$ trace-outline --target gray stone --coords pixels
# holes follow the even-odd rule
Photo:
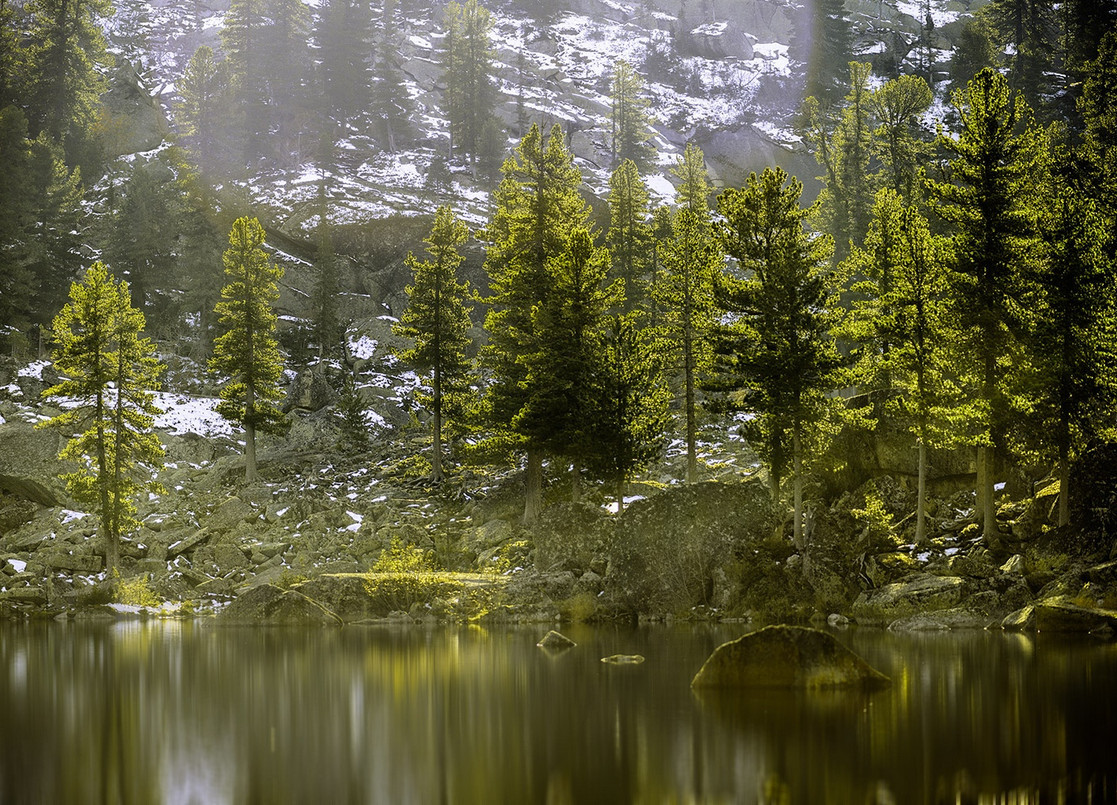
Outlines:
[[[77,573],[97,573],[103,568],[103,561],[101,557],[93,554],[63,554],[48,555],[45,560],[47,565],[53,570]]]
[[[1090,582],[1096,584],[1104,586],[1112,586],[1117,585],[1117,561],[1111,561],[1090,568],[1087,572],[1087,576]]]
[[[221,532],[228,531],[243,522],[254,522],[258,517],[258,512],[248,504],[236,497],[230,497],[218,506],[205,518],[203,523],[204,527],[212,531]]]
[[[1042,632],[1092,632],[1107,628],[1117,628],[1117,611],[1082,607],[1064,598],[1042,600],[1035,605],[1035,620],[1036,630]]]
[[[249,566],[249,562],[243,551],[237,546],[226,543],[220,543],[214,546],[214,560],[218,567],[222,573],[227,573],[234,570],[241,569]]]
[[[27,423],[16,421],[0,424],[0,489],[47,507],[57,507],[66,505],[68,498],[60,478],[70,467],[56,459],[62,444],[59,434],[52,430],[37,430]]]
[[[551,630],[537,643],[538,647],[547,649],[558,650],[571,648],[577,645],[576,643],[557,631]]]
[[[827,624],[832,627],[839,628],[848,626],[850,622],[849,618],[839,613],[832,613],[827,618]]]
[[[962,608],[955,608],[925,613],[918,613],[893,621],[888,627],[890,631],[942,631],[976,629],[983,629],[989,621],[988,616]]]
[[[1025,571],[1025,565],[1023,557],[1020,554],[1016,554],[1011,557],[1003,564],[999,568],[1001,572],[1007,575],[1022,575]]]
[[[645,660],[644,656],[637,654],[625,655],[627,654],[616,654],[610,656],[601,658],[602,663],[617,665],[631,665],[642,664]]]
[[[0,601],[17,604],[25,604],[37,606],[41,606],[46,604],[48,599],[44,589],[38,586],[10,589],[0,593]]]
[[[1002,620],[1001,627],[1006,631],[1034,631],[1036,626],[1036,609],[1034,605],[1029,604],[1011,613]]]
[[[332,403],[336,396],[330,386],[322,371],[308,370],[299,373],[288,387],[286,400],[282,410],[286,413],[293,410],[314,411],[319,411]]]
[[[823,688],[880,687],[889,684],[890,680],[825,632],[803,627],[787,626],[770,626],[722,645],[711,654],[692,682],[692,687],[733,688],[763,687],[816,689]]]
[[[878,589],[862,592],[854,602],[852,614],[860,620],[883,620],[888,622],[917,611],[950,608],[960,603],[965,585],[964,579],[954,577],[944,577],[922,574],[905,581],[886,585]]]
[[[218,622],[228,624],[310,625],[339,626],[343,623],[341,618],[301,592],[294,590],[284,590],[269,583],[247,590],[217,616]]]
[[[166,554],[167,559],[170,560],[180,555],[190,553],[209,540],[212,535],[207,529],[202,529],[195,532],[190,536],[182,538],[171,544],[167,547]]]
[[[117,67],[110,78],[110,89],[101,96],[105,109],[105,135],[100,139],[107,157],[113,157],[156,149],[168,133],[168,125],[165,117],[131,64],[118,58]]]

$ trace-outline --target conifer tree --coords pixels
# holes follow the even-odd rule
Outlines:
[[[401,33],[398,17],[398,8],[393,0],[387,0],[383,6],[381,24],[377,42],[375,63],[373,69],[373,79],[372,100],[376,115],[384,125],[385,143],[388,151],[394,153],[397,145],[397,134],[404,133],[412,106],[412,102],[404,81],[403,70],[400,60],[401,45],[400,41]]]
[[[242,140],[245,160],[252,162],[263,153],[264,142],[269,126],[266,61],[263,51],[265,38],[264,29],[269,23],[265,15],[264,0],[233,0],[226,15],[221,35],[222,45],[228,67],[230,85],[233,91],[231,100],[237,116],[242,125]]]
[[[965,90],[966,86],[982,69],[990,67],[996,68],[1000,62],[1001,56],[994,39],[993,29],[984,15],[979,14],[966,21],[962,28],[952,55],[950,70],[952,91]]]
[[[618,60],[615,65],[612,86],[611,109],[611,137],[612,165],[614,169],[626,160],[631,160],[639,170],[646,170],[654,164],[655,151],[651,143],[650,117],[648,111],[649,101],[643,95],[643,79],[625,60]]]
[[[35,206],[28,188],[31,178],[31,158],[30,143],[27,137],[27,121],[22,111],[14,106],[0,107],[0,150],[7,162],[4,170],[0,172],[0,280],[0,320],[8,326],[21,330],[30,323],[31,300],[35,284],[35,275],[30,264],[30,247],[27,230],[34,220]]]
[[[151,342],[142,335],[144,315],[130,306],[127,284],[116,280],[101,263],[94,263],[81,281],[71,286],[70,301],[54,319],[53,330],[56,346],[53,357],[57,369],[66,379],[46,391],[44,396],[64,398],[78,404],[41,425],[75,432],[58,457],[78,463],[79,469],[64,476],[68,488],[76,499],[97,505],[106,554],[106,569],[110,578],[118,562],[121,535],[138,526],[134,496],[143,491],[157,492],[161,490],[153,475],[162,462],[162,447],[152,428],[157,410],[153,395],[161,369]]]
[[[945,245],[930,233],[927,221],[915,205],[905,206],[899,194],[888,188],[879,190],[864,248],[856,249],[849,259],[850,273],[864,278],[851,289],[859,296],[841,330],[862,348],[858,369],[860,387],[881,390],[886,414],[908,428],[916,441],[918,452],[916,525],[916,544],[922,544],[926,538],[927,449],[947,446],[962,408],[949,366],[952,362],[947,270]]]
[[[1094,185],[1092,192],[1097,196],[1112,210],[1117,199],[1117,31],[1110,31],[1101,41],[1097,58],[1090,63],[1078,106],[1085,125],[1084,154],[1090,166]]]
[[[340,120],[352,120],[365,111],[371,98],[369,90],[373,83],[371,53],[367,43],[372,40],[372,17],[368,0],[329,0],[322,7],[315,26],[315,35],[320,51],[319,85],[326,101],[326,114],[334,115]]]
[[[329,357],[335,355],[341,346],[342,328],[337,309],[337,298],[339,291],[339,260],[333,248],[333,240],[329,220],[329,202],[324,171],[320,167],[319,192],[319,221],[316,232],[315,281],[311,296],[311,302],[314,313],[314,326],[320,357]]]
[[[22,8],[16,6],[9,0],[0,0],[0,112],[18,103],[22,94],[20,86],[25,69],[24,61],[26,56],[21,33],[23,29]]]
[[[595,448],[591,454],[589,468],[600,477],[614,484],[618,515],[624,510],[624,487],[634,474],[645,468],[662,454],[670,424],[669,412],[670,392],[662,371],[662,362],[647,328],[642,325],[640,312],[609,316],[603,331],[603,364],[593,383],[593,441]]]
[[[477,0],[468,0],[464,5],[452,1],[445,6],[446,44],[443,60],[444,76],[448,96],[447,113],[451,134],[451,154],[456,151],[468,157],[474,165],[482,144],[482,132],[486,122],[494,113],[496,95],[493,80],[495,55],[490,39],[493,22],[491,12],[479,4]]]
[[[676,202],[679,207],[684,207],[704,219],[708,217],[711,190],[703,153],[700,148],[689,141],[679,162],[670,172],[681,182],[676,191]]]
[[[859,245],[867,229],[873,190],[869,173],[871,150],[869,75],[871,65],[855,62],[849,62],[850,88],[832,133],[817,100],[809,97],[804,105],[809,127],[808,137],[815,147],[815,157],[826,173],[821,177],[826,185],[818,198],[819,230],[832,234],[835,241],[835,264],[849,254],[850,244]]]
[[[1009,80],[1012,87],[1023,94],[1027,102],[1037,108],[1042,96],[1047,95],[1052,88],[1048,86],[1045,75],[1053,64],[1059,29],[1056,6],[1052,0],[993,0],[983,12],[987,15],[1003,43],[1011,46]]]
[[[1117,390],[1117,279],[1106,258],[1106,228],[1112,224],[1101,214],[1095,201],[1083,195],[1064,179],[1059,178],[1043,218],[1043,240],[1048,244],[1041,279],[1041,307],[1031,351],[1038,376],[1038,388],[1033,393],[1033,425],[1030,429],[1054,457],[1059,489],[1058,525],[1069,524],[1070,464],[1089,438],[1096,437],[1112,418]]]
[[[32,21],[27,51],[28,73],[28,116],[32,138],[42,133],[65,147],[67,164],[76,165],[76,156],[94,121],[105,82],[96,68],[112,64],[98,20],[112,13],[108,0],[33,0],[27,4],[27,16]]]
[[[274,405],[283,397],[279,382],[282,376],[283,362],[276,338],[277,316],[272,307],[279,299],[278,283],[283,271],[271,261],[263,250],[265,231],[256,218],[241,217],[235,221],[230,232],[229,246],[222,257],[227,283],[215,308],[224,331],[216,340],[209,368],[223,379],[218,411],[223,417],[245,428],[246,481],[253,482],[257,479],[256,431],[277,432],[283,428],[283,413]]]
[[[1002,363],[1028,327],[1029,276],[1034,269],[1036,253],[1036,182],[1040,149],[1027,104],[1018,95],[1014,99],[1004,76],[985,68],[970,82],[966,93],[955,93],[954,103],[963,124],[958,138],[941,135],[938,143],[950,156],[950,181],[934,181],[927,184],[936,210],[953,228],[953,285],[969,353],[976,359],[974,368],[979,381],[978,397],[982,405],[978,423],[978,499],[983,516],[983,535],[989,545],[999,545],[993,494],[995,444],[1002,441],[1009,394]]]
[[[215,164],[223,113],[227,107],[228,79],[225,62],[216,60],[212,49],[207,46],[201,46],[193,53],[177,86],[181,99],[176,106],[176,119],[184,145],[188,148],[196,163],[203,172],[212,172]]]
[[[903,197],[909,204],[916,195],[918,172],[925,160],[927,146],[918,137],[920,116],[929,108],[933,98],[932,90],[920,76],[903,75],[886,83],[870,95],[869,104],[878,126],[874,133],[873,149],[882,166],[881,183]]]
[[[122,189],[123,199],[113,220],[106,251],[116,269],[128,279],[134,305],[142,312],[150,312],[152,300],[157,290],[169,288],[171,284],[169,275],[176,258],[174,251],[175,233],[172,228],[181,220],[174,185],[165,182],[148,168],[136,166]]]
[[[365,455],[370,445],[370,431],[367,415],[367,406],[361,394],[355,369],[344,367],[337,408],[341,437],[340,448],[358,455]]]
[[[414,345],[400,357],[421,372],[431,372],[430,409],[433,421],[432,482],[442,481],[443,423],[447,399],[466,390],[471,366],[466,353],[470,343],[468,331],[471,325],[468,284],[459,279],[457,271],[463,259],[458,249],[468,238],[468,227],[456,217],[448,205],[438,208],[430,235],[426,241],[429,258],[422,263],[409,252],[405,262],[413,273],[413,282],[407,289],[409,303],[396,329],[399,334],[414,340]]]
[[[687,452],[686,480],[689,484],[697,480],[697,395],[699,383],[708,367],[710,358],[710,333],[713,323],[713,291],[715,274],[722,268],[723,256],[707,213],[703,215],[684,205],[676,211],[673,223],[673,235],[662,247],[664,272],[656,286],[656,303],[660,313],[660,343],[667,356],[668,368],[678,374],[683,394],[682,405],[685,422],[685,437]]]
[[[490,282],[489,312],[485,320],[489,341],[482,354],[491,379],[485,402],[488,420],[509,447],[527,453],[527,470],[524,520],[533,523],[541,510],[543,445],[521,413],[537,391],[530,383],[525,359],[543,351],[536,333],[532,310],[547,303],[555,284],[548,268],[549,261],[565,252],[571,231],[585,224],[590,211],[578,191],[582,176],[573,164],[560,127],[553,127],[544,146],[539,128],[533,125],[503,167],[504,178],[496,193],[496,209],[485,236],[490,243],[485,265]]]
[[[728,404],[756,415],[747,428],[751,443],[768,466],[773,500],[779,504],[783,475],[790,463],[793,483],[793,523],[795,546],[803,548],[803,497],[809,446],[817,442],[831,402],[827,394],[837,386],[841,360],[830,333],[835,318],[837,289],[834,276],[826,266],[831,248],[829,237],[808,235],[803,223],[809,211],[799,206],[802,184],[778,168],[768,169],[759,177],[752,173],[743,189],[728,189],[718,197],[718,209],[724,220],[720,231],[726,252],[737,261],[740,270],[733,276],[723,275],[717,289],[717,306],[732,316],[732,322],[718,329],[719,388],[739,391],[729,395]]]
[[[802,5],[802,11],[794,30],[790,48],[790,55],[793,60],[805,64],[805,97],[816,97],[825,109],[837,101],[841,95],[842,73],[851,56],[850,26],[842,0],[809,0]]]
[[[628,312],[643,306],[647,295],[646,279],[650,266],[652,233],[648,220],[649,194],[633,161],[624,160],[610,178],[608,199],[610,211],[610,219],[607,242],[612,254],[614,275],[623,281],[623,309]]]

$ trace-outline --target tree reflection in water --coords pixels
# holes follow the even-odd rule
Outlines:
[[[347,627],[341,630],[220,628],[210,624],[135,622],[114,624],[0,624],[0,802],[374,802],[397,803],[544,802],[730,802],[819,803],[1085,800],[1113,801],[1117,787],[1117,646],[1085,637],[1065,641],[988,633],[904,634],[851,629],[838,636],[893,680],[892,688],[878,693],[692,693],[688,682],[714,646],[739,634],[738,627],[571,628],[578,647],[554,656],[535,647],[546,628]],[[620,652],[647,656],[643,666],[609,666],[598,659]]]

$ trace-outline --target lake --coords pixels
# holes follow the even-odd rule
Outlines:
[[[907,634],[852,628],[834,634],[894,680],[890,689],[875,693],[694,695],[688,683],[712,649],[751,627],[732,625],[621,628],[574,626],[562,630],[579,645],[556,656],[534,646],[547,627],[348,626],[339,630],[219,627],[207,622],[134,622],[100,623],[0,623],[0,802],[9,803],[737,803],[1117,802],[1117,644],[1085,637],[1066,639],[981,632]],[[643,665],[611,666],[599,658],[619,653],[645,655]]]

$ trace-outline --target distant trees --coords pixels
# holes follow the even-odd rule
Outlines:
[[[608,199],[610,212],[608,233],[606,237],[612,258],[614,275],[622,280],[625,312],[629,312],[641,306],[647,296],[646,276],[650,268],[652,239],[648,208],[649,193],[641,178],[636,165],[632,160],[624,160],[610,178]]]
[[[643,79],[625,60],[618,60],[615,65],[612,84],[610,121],[611,133],[612,167],[617,168],[626,160],[632,161],[639,170],[647,170],[653,163],[656,151],[650,142],[652,134],[650,127],[651,121],[648,111],[649,101],[643,94]]]
[[[412,104],[404,78],[401,60],[401,32],[398,6],[395,0],[386,0],[382,7],[380,28],[377,38],[372,76],[373,80],[371,97],[374,114],[383,123],[384,141],[388,151],[394,153],[397,146],[397,137],[406,127]]]
[[[447,98],[446,115],[450,125],[450,153],[458,152],[475,164],[483,146],[483,133],[486,123],[494,114],[496,95],[493,79],[494,65],[494,53],[490,39],[493,24],[491,13],[475,0],[468,0],[464,5],[454,2],[447,3],[444,13],[446,31],[443,57],[444,79]]]
[[[279,431],[283,423],[283,414],[274,404],[282,397],[278,383],[282,375],[283,365],[275,335],[277,317],[272,307],[279,297],[277,282],[283,274],[262,249],[266,234],[256,218],[241,217],[235,221],[229,235],[229,246],[223,257],[227,283],[215,308],[224,332],[216,339],[209,367],[223,379],[218,413],[245,429],[246,480],[253,481],[257,479],[256,431]]]
[[[204,172],[210,173],[215,166],[218,149],[224,127],[222,119],[227,110],[229,86],[227,71],[227,62],[217,60],[212,49],[207,46],[201,46],[193,53],[177,86],[181,99],[176,106],[177,120],[183,144],[188,148],[195,161]]]
[[[52,358],[65,379],[45,391],[45,396],[64,398],[77,404],[41,425],[62,429],[73,434],[59,456],[76,463],[80,469],[63,476],[73,497],[97,506],[102,536],[105,543],[106,569],[111,579],[119,560],[121,535],[137,526],[134,496],[143,491],[159,492],[161,488],[153,476],[162,461],[162,446],[152,430],[154,415],[158,413],[153,397],[161,370],[152,343],[141,335],[145,323],[143,315],[131,306],[127,284],[116,280],[102,263],[94,263],[82,279],[71,286],[70,301],[53,320],[53,333],[56,344]]]
[[[430,409],[432,416],[433,445],[431,463],[431,480],[436,483],[442,480],[443,425],[447,399],[465,392],[471,366],[468,357],[470,317],[469,286],[458,277],[458,270],[463,258],[458,250],[468,237],[468,229],[446,205],[438,209],[431,232],[426,242],[429,258],[421,262],[410,252],[405,260],[414,277],[407,289],[408,306],[396,328],[400,334],[413,340],[413,346],[400,357],[420,371],[429,372],[431,377]]]

